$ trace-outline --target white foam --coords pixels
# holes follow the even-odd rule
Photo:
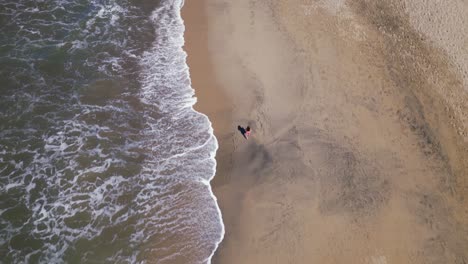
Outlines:
[[[215,145],[215,149],[210,154],[210,158],[214,161],[212,169],[213,173],[209,179],[204,181],[208,183],[207,184],[210,195],[217,205],[217,198],[214,194],[210,182],[216,174],[216,167],[217,163],[215,158],[217,149],[219,148],[218,142],[214,134],[213,128],[211,122],[207,116],[201,113],[205,117],[209,124],[209,132],[214,140]],[[216,208],[220,223],[222,228],[220,236],[217,242],[215,247],[210,255],[207,260],[207,263],[211,263],[212,258],[219,245],[223,239],[225,234],[225,228],[223,220],[221,211],[218,204]],[[179,10],[181,10],[184,4],[184,0],[180,0],[180,5]],[[184,22],[179,11],[178,17],[183,25]],[[194,112],[193,106],[196,102],[195,98],[191,107]],[[187,68],[187,75],[190,76],[189,74],[188,65]],[[191,80],[190,83],[191,85]]]
[[[154,169],[161,172],[166,171],[191,170],[192,177],[177,175],[181,181],[200,181],[208,192],[210,198],[214,203],[217,216],[217,223],[212,223],[220,227],[219,233],[215,239],[213,251],[203,262],[210,263],[212,256],[224,236],[224,227],[220,210],[210,186],[209,181],[214,177],[216,165],[215,155],[218,145],[210,122],[207,116],[194,110],[193,106],[196,102],[189,75],[189,69],[186,62],[187,55],[182,48],[184,44],[183,34],[185,30],[180,12],[184,1],[165,2],[164,4],[153,12],[151,18],[157,27],[156,32],[158,36],[152,49],[144,53],[140,62],[147,71],[142,77],[143,90],[141,95],[143,103],[157,105],[160,110],[168,114],[170,118],[166,123],[164,119],[148,125],[156,131],[160,130],[162,126],[171,131],[170,135],[164,134],[157,134],[160,139],[174,143],[169,145],[163,143],[152,146],[152,151],[166,157],[158,163]],[[161,206],[177,204],[181,202],[180,198],[182,194],[160,197],[164,200]],[[201,134],[208,133],[209,137],[190,140],[192,134],[197,134],[197,131],[206,131]],[[140,192],[138,200],[144,200],[150,198],[145,194]],[[205,151],[209,151],[209,157],[206,162],[202,159]],[[183,228],[185,220],[179,219],[178,229]],[[162,221],[162,223],[153,223],[159,226],[163,223],[166,227],[169,223]],[[185,124],[191,127],[177,127],[178,124]],[[156,83],[158,88],[163,90],[155,90]]]
[[[8,172],[6,184],[1,186],[2,191],[24,192],[20,199],[32,213],[24,227],[17,227],[0,219],[5,226],[1,236],[7,240],[17,234],[27,232],[34,235],[44,243],[41,249],[41,261],[52,263],[64,262],[65,252],[81,238],[93,239],[101,235],[110,221],[112,228],[137,218],[129,246],[135,251],[130,253],[121,251],[108,258],[109,262],[135,262],[141,251],[140,245],[164,232],[190,234],[208,243],[172,245],[174,249],[180,247],[181,253],[194,252],[205,247],[216,249],[224,234],[221,214],[209,182],[214,175],[216,166],[215,153],[218,147],[210,122],[206,116],[192,110],[196,100],[190,81],[183,44],[183,23],[180,17],[181,1],[173,3],[162,3],[169,8],[159,14],[165,21],[157,20],[158,36],[166,34],[167,39],[159,38],[155,40],[155,47],[141,57],[130,51],[123,51],[125,58],[142,59],[142,66],[147,66],[148,74],[142,76],[147,89],[143,95],[148,104],[158,106],[164,115],[148,113],[145,117],[148,122],[142,130],[121,130],[127,123],[108,126],[87,123],[84,119],[102,113],[120,116],[135,109],[117,101],[104,106],[81,104],[72,105],[77,111],[70,117],[62,117],[62,113],[50,112],[35,116],[50,124],[46,131],[7,129],[0,131],[2,138],[14,138],[14,134],[19,132],[32,134],[31,139],[39,141],[44,145],[32,149],[0,148],[0,162],[5,158],[8,167],[0,167],[0,174]],[[25,27],[21,33],[26,34],[27,47],[44,48],[44,43],[54,48],[71,46],[66,53],[82,53],[99,46],[99,42],[108,39],[97,34],[112,34],[112,23],[119,27],[126,11],[111,5],[101,5],[88,22],[77,40],[71,39],[65,44],[54,38],[35,40],[36,32]],[[123,59],[107,50],[84,62],[82,66],[89,70],[102,65],[101,72],[113,76],[122,71]],[[23,96],[32,103],[25,108],[32,113],[36,105],[58,105],[53,96],[69,98],[61,94],[43,94],[34,92]],[[119,168],[126,169],[127,164],[142,166],[140,174],[134,175],[120,174]],[[21,263],[32,255],[15,249],[9,257]],[[80,222],[77,227],[66,221],[82,221],[75,216],[79,213],[88,214],[89,221]],[[8,157],[19,153],[31,156],[32,161],[14,160]],[[127,45],[124,40],[109,41],[105,43],[118,47]],[[51,81],[38,75],[37,79],[41,85],[47,85]],[[124,137],[123,143],[111,144],[116,136]],[[49,26],[56,22],[37,20],[43,26]],[[122,156],[137,160],[128,162],[118,159]],[[74,21],[63,28],[79,27]],[[160,91],[153,85],[161,85],[161,80],[165,80]],[[74,80],[65,80],[71,84],[79,86]],[[209,257],[205,262],[212,258],[206,253],[199,259]],[[129,204],[125,204],[127,197],[131,197]],[[80,100],[79,91],[74,98]],[[210,213],[200,216],[200,211]],[[10,101],[17,100],[13,94]],[[164,128],[171,128],[170,133]],[[173,46],[164,47],[168,43]]]
[[[20,186],[22,186],[22,183],[10,183],[6,185],[1,189],[4,189],[4,191],[7,191],[13,188]]]

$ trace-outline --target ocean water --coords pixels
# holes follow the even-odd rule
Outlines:
[[[185,53],[182,48],[184,27],[180,14],[183,0],[2,0],[0,4],[0,263],[208,263],[224,233],[220,212],[209,185],[215,171],[215,155],[217,144],[208,118],[192,109],[196,100],[191,85]]]

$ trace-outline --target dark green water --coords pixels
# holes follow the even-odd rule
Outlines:
[[[192,109],[194,101],[183,49],[183,25],[180,15],[181,1],[84,1],[76,0],[50,1],[4,0],[0,5],[0,263],[207,263],[224,232],[218,208],[213,198],[208,182],[214,174],[216,143],[209,120]]]

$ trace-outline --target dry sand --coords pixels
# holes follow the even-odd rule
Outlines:
[[[193,85],[200,102],[195,107],[209,116],[220,144],[217,174],[212,184],[221,208],[226,228],[226,235],[212,263],[464,263],[468,263],[468,202],[464,200],[468,189],[468,159],[467,136],[468,90],[463,81],[466,75],[463,50],[468,42],[468,35],[453,37],[446,33],[438,40],[437,31],[432,30],[430,14],[444,11],[465,21],[468,16],[468,5],[457,0],[456,13],[450,3],[440,6],[433,1],[421,1],[423,13],[415,1],[393,1],[335,0],[307,1],[187,0],[183,12],[186,28],[186,47]],[[237,125],[253,127],[253,137],[246,141],[237,130]],[[448,27],[458,20],[438,15],[438,29],[441,21]],[[456,32],[453,27],[445,32]]]

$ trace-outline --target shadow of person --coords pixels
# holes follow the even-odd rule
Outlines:
[[[247,139],[246,135],[246,131],[247,132],[245,128],[239,125],[238,124],[238,129],[244,138]]]

